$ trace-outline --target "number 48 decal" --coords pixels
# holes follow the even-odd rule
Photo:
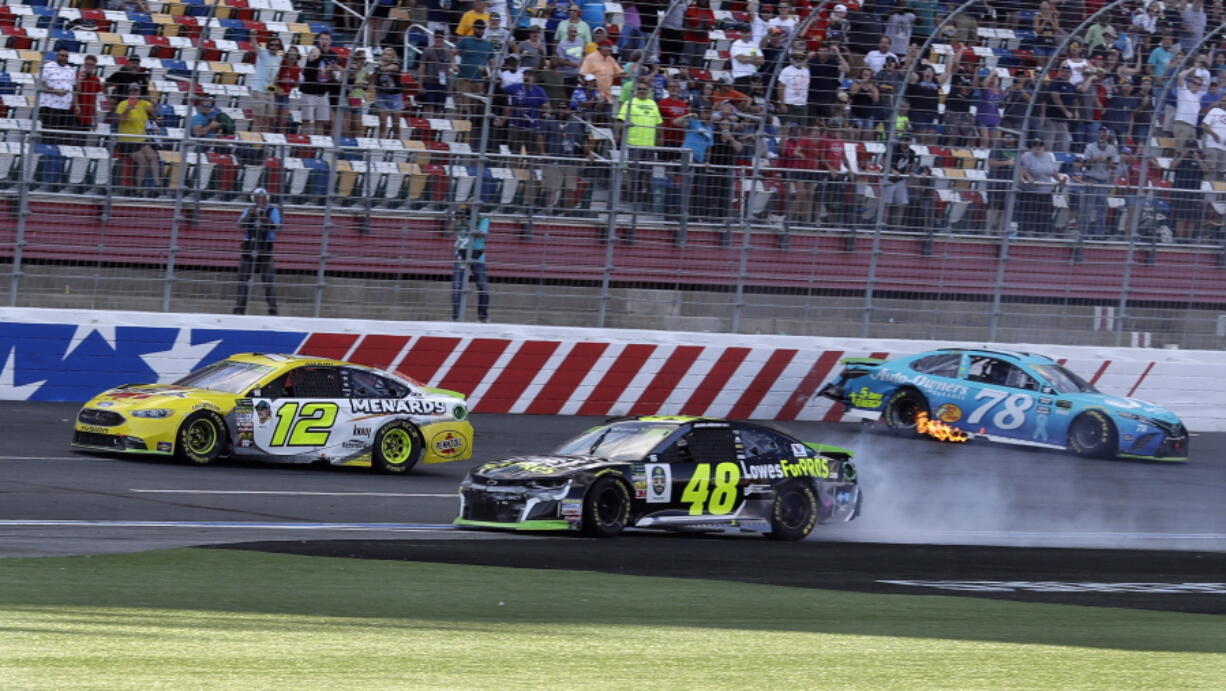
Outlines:
[[[338,407],[336,403],[324,402],[308,403],[300,406],[298,402],[289,402],[282,405],[276,412],[278,422],[271,439],[270,446],[322,446],[327,444],[331,430],[338,413]]]
[[[725,461],[714,466],[714,479],[712,483],[712,464],[698,464],[693,475],[682,493],[681,502],[690,504],[689,515],[701,515],[705,513],[720,515],[730,513],[735,508],[737,496],[737,487],[741,478],[741,470],[738,464]]]
[[[1010,393],[996,389],[981,389],[976,396],[976,401],[987,399],[975,409],[967,419],[967,423],[971,425],[978,424],[983,417],[997,404],[1004,400],[1003,408],[995,414],[991,421],[993,425],[1002,430],[1011,430],[1022,426],[1025,421],[1025,412],[1034,405],[1034,397],[1024,393]]]

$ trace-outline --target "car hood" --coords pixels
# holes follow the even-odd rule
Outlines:
[[[544,478],[560,478],[572,476],[582,472],[600,469],[616,463],[607,459],[589,456],[569,456],[533,455],[505,459],[484,464],[475,468],[472,472],[474,477],[502,480],[522,480]]]
[[[91,399],[85,407],[108,409],[118,412],[125,410],[154,408],[178,401],[191,400],[218,402],[235,399],[236,395],[205,389],[177,386],[170,384],[145,384],[143,385],[126,385],[107,390]]]
[[[1165,408],[1141,400],[1098,393],[1079,393],[1064,396],[1086,407],[1101,407],[1112,413],[1128,413],[1160,422],[1171,424],[1178,424],[1182,421],[1176,414]]]

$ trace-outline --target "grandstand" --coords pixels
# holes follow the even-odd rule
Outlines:
[[[242,237],[235,224],[253,189],[266,188],[286,213],[274,256],[284,315],[448,319],[456,267],[453,231],[477,214],[491,220],[488,258],[495,321],[777,333],[1221,347],[1226,332],[1226,15],[1221,4],[1192,0],[941,2],[935,0],[765,3],[712,1],[427,3],[387,0],[359,2],[87,0],[19,1],[0,6],[0,244],[12,305],[230,312]]]

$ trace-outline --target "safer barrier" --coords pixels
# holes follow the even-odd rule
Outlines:
[[[856,356],[892,357],[957,343],[912,340],[840,339],[431,322],[401,322],[0,308],[0,399],[80,401],[105,388],[125,383],[173,380],[199,366],[241,351],[296,353],[343,359],[392,370],[430,384],[467,393],[476,412],[563,415],[684,414],[776,420],[842,420],[842,408],[816,395],[822,384],[837,373],[840,358]],[[1220,414],[1226,395],[1216,383],[1226,376],[1226,366],[1219,352],[1011,344],[997,347],[1043,353],[1058,359],[1108,393],[1139,397],[1175,410],[1194,431],[1226,431],[1226,417]]]

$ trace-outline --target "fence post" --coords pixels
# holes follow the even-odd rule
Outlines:
[[[20,179],[18,185],[17,217],[11,270],[9,306],[17,306],[20,280],[23,274],[22,270],[23,252],[26,242],[25,237],[29,212],[29,191],[32,172],[30,165],[33,154],[33,144],[31,140],[34,135],[28,132],[22,134],[22,154]]]

